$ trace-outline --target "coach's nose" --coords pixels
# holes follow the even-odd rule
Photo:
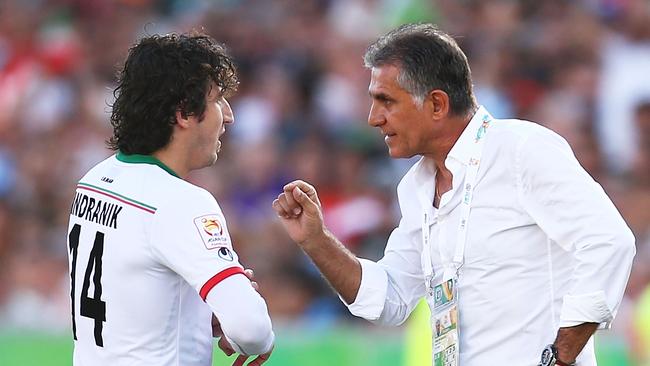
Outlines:
[[[368,125],[375,127],[379,127],[383,125],[386,121],[385,115],[382,109],[375,100],[371,105],[368,117]]]

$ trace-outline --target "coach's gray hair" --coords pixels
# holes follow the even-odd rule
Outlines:
[[[382,36],[367,48],[364,58],[365,66],[369,68],[391,65],[400,68],[397,80],[401,87],[410,93],[420,107],[427,95],[431,90],[440,89],[447,93],[450,99],[450,108],[453,115],[465,115],[476,106],[476,101],[473,93],[471,75],[467,58],[454,39],[431,24],[405,24]]]

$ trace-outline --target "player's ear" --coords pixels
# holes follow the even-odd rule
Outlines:
[[[190,125],[190,116],[179,108],[178,108],[175,113],[176,123],[179,127],[184,128],[188,128]]]

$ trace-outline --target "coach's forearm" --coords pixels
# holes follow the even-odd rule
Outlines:
[[[346,303],[350,304],[354,302],[357,296],[361,282],[361,266],[357,258],[346,248],[326,229],[319,236],[309,239],[302,243],[299,243],[301,247],[312,260],[330,284],[340,295]]]
[[[599,323],[584,323],[576,326],[559,328],[556,339],[554,343],[558,352],[558,359],[564,362],[569,363],[574,362],[578,355],[582,350],[589,339],[597,329]]]

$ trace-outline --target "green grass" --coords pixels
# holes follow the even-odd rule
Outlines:
[[[265,366],[305,365],[314,366],[328,366],[332,365],[343,366],[353,365],[394,366],[403,364],[403,340],[400,330],[379,332],[371,328],[340,328],[325,331],[280,329],[276,331],[277,337],[275,351]],[[0,330],[0,366],[71,366],[72,340],[70,334],[53,335],[40,332],[12,331]],[[624,366],[631,365],[627,352],[627,346],[619,339],[605,332],[597,336],[596,341],[598,362],[600,366]],[[213,366],[231,365],[235,357],[226,357],[219,349],[215,348]]]
[[[7,366],[16,366],[67,365],[71,365],[72,341],[71,336],[57,336],[40,333],[22,332],[2,332],[0,335],[0,365]]]
[[[392,366],[402,364],[402,336],[396,332],[388,333],[378,333],[365,328],[335,329],[323,332],[311,331],[279,331],[274,353],[265,366],[298,365],[304,364],[312,366],[349,365],[357,365]],[[72,340],[70,335],[48,335],[41,333],[0,331],[0,365],[5,366],[67,366],[71,365]],[[213,365],[231,365],[235,356],[228,358],[215,348]]]

